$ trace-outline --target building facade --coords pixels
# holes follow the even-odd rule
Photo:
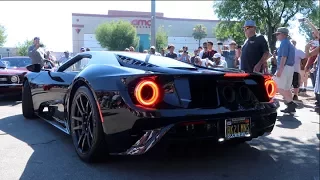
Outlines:
[[[129,21],[137,30],[137,34],[140,38],[139,47],[137,51],[151,48],[150,47],[151,19],[151,13],[149,12],[118,11],[113,10],[109,10],[108,15],[94,14],[86,14],[72,13],[72,25],[73,47],[73,52],[78,53],[81,47],[88,47],[92,50],[106,50],[100,46],[95,37],[94,33],[99,24],[106,22],[121,20]],[[204,25],[207,29],[207,37],[201,40],[201,44],[206,41],[213,41],[215,45],[217,42],[213,34],[213,28],[221,21],[215,20],[191,19],[170,18],[164,17],[164,13],[156,13],[156,31],[161,25],[168,34],[168,44],[174,44],[177,50],[182,48],[184,46],[188,46],[190,51],[197,48],[199,43],[198,40],[195,40],[192,35],[193,29],[196,25],[200,24]]]
[[[17,48],[13,47],[1,47],[0,50],[0,60],[2,57],[6,57],[17,56]]]

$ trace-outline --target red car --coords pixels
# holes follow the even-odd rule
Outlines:
[[[21,91],[23,78],[24,76],[28,71],[25,67],[31,64],[31,59],[28,57],[20,57],[16,56],[18,57],[5,57],[1,59],[0,60],[0,99],[3,99],[4,97],[11,96],[16,96],[20,98],[21,96]]]

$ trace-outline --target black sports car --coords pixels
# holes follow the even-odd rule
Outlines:
[[[77,153],[81,159],[88,162],[102,155],[137,155],[145,153],[162,139],[164,142],[174,140],[194,140],[209,139],[219,142],[230,142],[241,143],[263,135],[272,131],[276,122],[278,104],[273,98],[276,93],[276,86],[271,77],[258,74],[247,74],[239,70],[217,69],[210,69],[198,67],[165,57],[129,52],[110,52],[104,51],[96,52],[92,51],[78,54],[61,66],[54,72],[45,70],[28,73],[25,77],[23,85],[22,110],[25,118],[30,119],[38,116],[71,136]]]

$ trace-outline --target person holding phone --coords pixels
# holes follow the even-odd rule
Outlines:
[[[181,61],[188,63],[192,63],[191,62],[190,60],[191,58],[188,52],[188,47],[187,46],[183,46],[183,51],[180,55],[179,53],[178,60]]]
[[[33,45],[28,48],[28,55],[32,61],[32,64],[36,66],[35,67],[36,71],[37,71],[43,68],[44,64],[44,62],[46,54],[44,49],[42,48],[43,46],[44,45],[40,44],[40,39],[39,37],[35,37],[33,43]]]
[[[218,51],[224,58],[225,56],[225,60],[227,63],[228,68],[236,68],[237,66],[237,61],[238,57],[235,55],[237,55],[236,53],[236,49],[237,45],[235,41],[231,41],[229,44],[229,50],[222,50],[221,48],[222,44],[220,41],[218,44]]]

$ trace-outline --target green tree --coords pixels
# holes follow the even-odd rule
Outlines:
[[[214,27],[213,34],[215,35],[216,39],[220,41],[224,41],[230,39],[234,40],[237,44],[243,44],[246,38],[242,29],[243,23],[244,22],[228,21],[223,21],[219,23],[215,29]]]
[[[5,27],[0,24],[0,46],[1,48],[6,41],[7,36],[6,33]]]
[[[207,29],[204,25],[200,24],[196,25],[193,29],[193,31],[192,35],[194,38],[194,39],[198,40],[199,45],[200,47],[200,42],[203,38],[207,37]]]
[[[17,48],[16,46],[17,50],[17,54],[20,56],[28,56],[28,48],[33,44],[33,40],[26,40],[22,43],[18,43]]]
[[[138,46],[139,39],[137,36],[137,32],[135,27],[129,23],[130,22],[120,20],[120,21],[107,22],[99,25],[96,30],[95,33],[97,41],[98,41],[103,48],[108,48],[108,50],[118,50],[122,51],[126,48],[130,47],[131,46],[135,47],[137,50],[137,44]]]
[[[289,21],[294,19],[295,15],[298,13],[305,15],[311,11],[314,6],[314,0],[250,0],[226,0],[222,1],[218,0],[214,0],[214,6],[213,4],[214,11],[218,16],[221,20],[228,21],[232,20],[243,21],[251,19],[256,22],[261,34],[266,34],[271,50],[275,50],[276,38],[273,34],[277,28],[282,26],[287,27],[289,26]]]
[[[320,8],[318,4],[306,17],[312,22],[312,23],[320,28]],[[306,24],[305,23],[301,23],[300,27],[299,25],[299,30],[301,34],[303,34],[306,38],[307,42],[308,42],[313,39],[312,32],[311,28]]]
[[[168,43],[168,36],[166,31],[165,31],[163,26],[160,26],[156,34],[156,48],[159,53],[160,51],[160,50],[167,47]]]

